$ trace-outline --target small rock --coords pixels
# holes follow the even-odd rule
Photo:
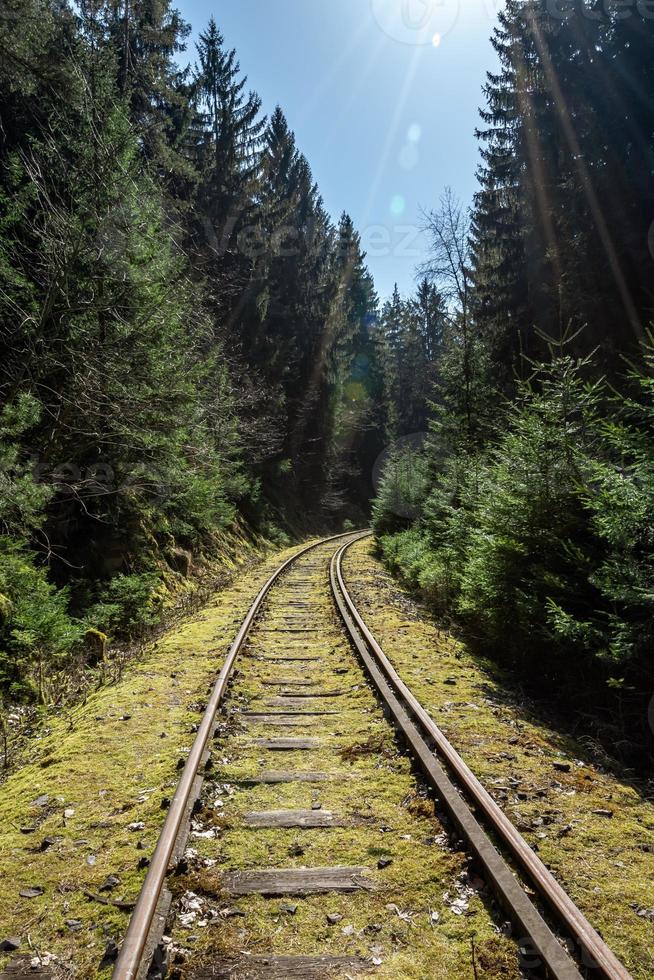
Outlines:
[[[613,811],[606,809],[598,809],[591,812],[595,815],[609,818],[609,819],[613,817]]]
[[[333,913],[335,914],[328,914],[326,917],[327,923],[331,926],[337,925],[342,920],[343,916],[339,914]]]
[[[291,915],[295,915],[297,911],[298,906],[294,904],[282,904],[280,907],[280,912]]]
[[[72,919],[67,919],[64,923],[69,930],[74,932],[81,931],[83,924],[80,920]]]
[[[51,837],[45,837],[42,841],[38,849],[40,852],[44,852],[57,843],[57,838]]]
[[[244,918],[246,917],[246,913],[240,908],[235,907],[233,908],[228,908],[223,910],[219,913],[222,918],[233,918],[237,917]]]
[[[143,841],[139,840],[136,845],[136,849],[140,851],[145,849],[145,845]]]
[[[569,773],[571,770],[571,766],[569,763],[555,762],[553,764],[553,768],[557,771],[565,773]]]
[[[43,794],[37,798],[33,802],[32,800],[31,806],[38,807],[45,807],[48,803],[50,798],[48,794]]]
[[[355,931],[354,926],[350,925],[346,925],[348,926],[343,927],[341,931],[344,936],[349,937],[354,935]]]
[[[182,758],[178,760],[176,767],[177,771],[179,771],[183,770],[186,764],[186,758]]]
[[[21,939],[16,936],[10,936],[0,942],[0,952],[12,952],[18,950],[21,946]]]
[[[137,821],[129,824],[127,829],[132,832],[136,832],[141,831],[145,829],[145,823],[141,821]]]
[[[97,862],[97,858],[96,855],[92,854],[87,856],[86,861],[87,865],[91,867],[95,866]]]
[[[164,797],[161,801],[160,805],[160,809],[163,810],[167,810],[170,808],[171,804],[171,799],[167,797]]]
[[[129,714],[125,714],[121,716],[120,716],[118,720],[121,721],[127,721],[131,719],[133,717]]]
[[[103,884],[99,887],[99,892],[111,891],[120,884],[120,880],[117,876],[113,875],[109,875]]]
[[[71,807],[72,808],[66,808],[64,811],[64,819],[72,819],[72,818],[75,814],[75,809]]]
[[[44,893],[44,889],[39,886],[32,886],[21,889],[19,893],[20,897],[28,899],[33,899],[42,896]]]
[[[117,960],[119,950],[115,940],[111,939],[107,943],[100,966],[101,969],[104,969]]]
[[[143,857],[139,859],[137,866],[137,870],[143,870],[149,867],[150,863],[150,859],[147,857]]]
[[[379,859],[377,866],[380,871],[390,866],[393,862],[392,858],[385,857]]]
[[[456,679],[452,678],[447,678],[443,683],[448,686],[455,686],[458,684],[457,683]]]

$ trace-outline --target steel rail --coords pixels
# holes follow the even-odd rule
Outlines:
[[[320,540],[304,547],[284,562],[265,583],[250,608],[230,648],[214,687],[190,753],[179,781],[136,904],[112,975],[114,980],[136,980],[143,965],[147,942],[178,837],[183,826],[194,783],[210,738],[215,729],[217,712],[221,705],[237,657],[257,615],[270,591],[287,569],[308,553],[331,542],[355,535],[355,541],[366,532],[346,532]]]
[[[495,834],[501,839],[538,891],[579,944],[585,967],[596,970],[608,980],[633,980],[629,973],[465,763],[398,674],[360,615],[345,584],[342,566],[343,557],[355,541],[343,545],[333,556],[330,572],[333,593],[344,622],[376,685],[422,764],[428,771],[455,821],[481,858],[500,892],[518,917],[554,978],[581,977],[579,972],[514,877],[505,861],[477,822],[435,757],[425,735],[444,761],[457,784],[486,819]],[[472,820],[476,844],[468,836]],[[506,867],[503,871],[497,859]]]

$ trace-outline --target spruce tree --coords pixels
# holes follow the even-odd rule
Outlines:
[[[239,233],[247,224],[252,214],[254,199],[258,191],[261,172],[261,146],[266,119],[260,118],[261,100],[253,93],[245,94],[247,77],[241,77],[235,50],[225,50],[223,37],[212,17],[206,31],[200,34],[197,50],[199,61],[195,71],[195,90],[203,124],[200,158],[201,181],[196,206],[201,211],[205,243],[214,254],[221,255],[233,246]]]

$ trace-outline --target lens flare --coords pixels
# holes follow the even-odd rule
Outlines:
[[[396,216],[400,216],[404,213],[406,205],[405,198],[401,195],[396,195],[391,199],[390,209],[392,214]]]

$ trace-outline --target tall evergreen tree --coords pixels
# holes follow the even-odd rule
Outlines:
[[[223,37],[212,17],[206,31],[200,34],[197,48],[199,61],[195,75],[195,88],[204,126],[200,160],[201,181],[196,205],[201,213],[204,233],[203,240],[213,254],[222,255],[233,246],[238,235],[250,220],[261,174],[261,153],[265,119],[260,118],[261,99],[253,93],[245,94],[247,77],[241,77],[235,50],[225,51]]]
[[[191,173],[183,153],[185,135],[194,115],[188,99],[187,72],[178,68],[176,57],[185,51],[185,43],[191,28],[172,6],[170,0],[81,0],[80,9],[88,33],[95,36],[96,43],[107,45],[112,52],[117,94],[126,102],[130,119],[139,132],[139,144],[144,157],[153,164],[169,189],[174,189],[179,181],[189,183]]]

